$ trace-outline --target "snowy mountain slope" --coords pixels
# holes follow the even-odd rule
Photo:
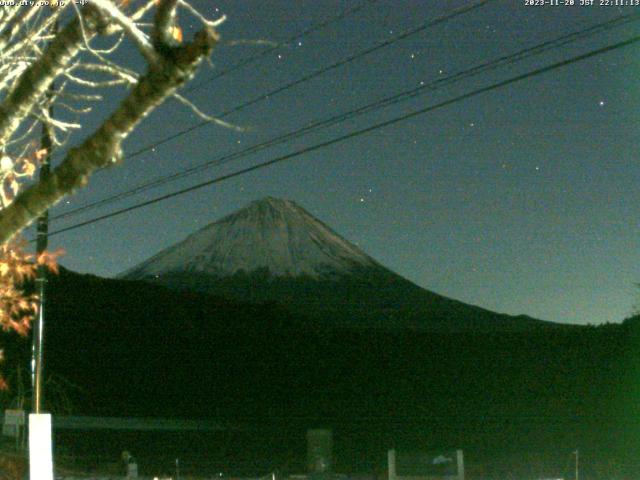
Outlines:
[[[448,298],[420,287],[381,265],[292,201],[270,198],[265,198],[213,223],[119,276],[125,280],[142,280],[178,290],[193,291],[220,296],[239,302],[261,303],[274,302],[294,313],[321,325],[333,325],[362,328],[404,328],[446,331],[491,330],[526,330],[554,324],[523,316],[504,315]]]
[[[276,276],[306,276],[318,278],[348,273],[357,267],[374,267],[378,264],[371,258],[292,201],[269,197],[252,203],[247,207],[212,224],[191,235],[181,242],[162,251],[148,260],[121,275],[125,279],[140,279],[179,273],[191,273],[219,277],[231,275],[241,272],[249,273],[263,269]]]

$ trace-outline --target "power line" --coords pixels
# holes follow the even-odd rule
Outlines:
[[[480,0],[480,1],[460,7],[440,16],[417,27],[403,32],[385,41],[344,58],[327,66],[321,68],[268,92],[260,95],[250,100],[225,111],[217,116],[218,119],[226,117],[292,88],[368,55],[435,26],[446,22],[461,15],[475,10],[495,0]],[[146,146],[126,156],[125,159],[129,159],[151,150],[158,146],[173,140],[194,130],[213,123],[212,119],[201,122]]]
[[[312,122],[303,127],[268,140],[253,145],[237,152],[230,153],[179,172],[140,184],[133,188],[76,208],[53,217],[54,220],[65,218],[108,204],[205,170],[214,166],[218,166],[287,141],[304,135],[321,128],[325,128],[361,115],[422,95],[428,91],[433,91],[465,79],[512,64],[567,44],[640,19],[640,13],[621,16],[579,31],[573,32],[482,64],[406,91],[384,98],[352,110],[325,119]]]
[[[368,6],[373,4],[379,0],[365,0],[359,5],[351,9],[348,9],[336,16],[312,26],[298,34],[288,38],[283,44],[290,44],[313,33],[356,13]],[[280,48],[282,44],[278,44],[249,57],[235,65],[227,69],[223,70],[183,91],[183,93],[188,93],[200,88],[205,85],[232,72],[252,63],[274,51]],[[172,140],[197,128],[213,123],[213,120],[207,120],[193,126],[150,145],[144,147],[124,157],[127,159],[132,158],[153,149],[157,146]],[[222,113],[216,118],[222,118],[230,114],[241,110],[269,96],[274,95],[279,92],[270,92]],[[319,75],[325,72],[320,72]]]
[[[453,104],[506,86],[569,65],[630,45],[640,41],[640,36],[635,36],[629,39],[598,49],[519,75],[492,84],[455,97],[451,99],[411,112],[335,138],[272,159],[198,184],[133,205],[50,233],[49,236],[55,235],[69,231],[156,203],[214,184],[282,162],[344,141],[353,138],[375,131]]]
[[[250,56],[229,68],[221,71],[198,83],[191,86],[183,92],[189,93],[198,89],[206,84],[252,63],[279,49],[282,45],[291,44],[311,34],[343,19],[348,17],[377,2],[379,0],[366,0],[357,6],[350,9],[347,9],[338,15],[310,27],[307,29],[289,38],[282,43],[266,49],[257,54]]]
[[[259,102],[296,86],[365,56],[432,27],[446,22],[461,15],[477,9],[495,0],[482,0],[452,10],[415,28],[407,30],[385,41],[324,67],[255,98],[221,113],[217,118],[220,119],[244,109]],[[130,159],[184,135],[212,123],[210,119],[201,122],[146,146],[124,157]]]

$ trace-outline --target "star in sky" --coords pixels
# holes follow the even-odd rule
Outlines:
[[[630,305],[627,287],[637,281],[637,272],[630,268],[619,274],[619,265],[636,265],[638,253],[621,246],[633,243],[633,229],[608,228],[612,222],[634,217],[637,206],[630,186],[640,173],[634,162],[620,162],[619,177],[601,175],[604,155],[630,159],[635,149],[634,122],[622,122],[613,106],[632,118],[635,106],[617,87],[617,79],[631,76],[632,68],[624,54],[610,53],[591,60],[461,101],[371,135],[340,143],[330,152],[320,151],[311,176],[308,161],[291,162],[276,172],[256,174],[254,184],[227,183],[167,201],[163,208],[135,211],[88,229],[78,229],[51,239],[75,254],[64,266],[109,277],[192,233],[197,218],[203,223],[267,195],[293,199],[322,219],[336,220],[336,228],[346,225],[375,225],[377,234],[355,228],[345,233],[383,263],[421,285],[466,302],[513,314],[525,313],[544,319],[575,323],[621,321]],[[225,38],[296,38],[293,44],[306,52],[278,51],[260,58],[260,82],[255,81],[256,65],[236,69],[190,94],[199,106],[215,113],[263,94],[269,100],[232,118],[242,124],[256,119],[262,127],[240,137],[226,130],[200,130],[180,142],[168,143],[93,182],[92,186],[72,200],[79,205],[134,186],[137,180],[159,170],[173,170],[209,160],[213,148],[241,149],[259,134],[265,139],[407,89],[407,84],[421,86],[542,41],[612,18],[616,9],[580,9],[573,9],[528,11],[519,4],[483,7],[446,23],[361,58],[356,54],[374,44],[374,38],[390,38],[423,22],[411,8],[397,9],[393,2],[380,2],[377,8],[368,8],[314,32],[311,41],[297,36],[311,24],[335,17],[334,2],[306,2],[296,11],[293,2],[266,0],[249,8],[231,0],[215,10],[208,0],[193,0],[208,12],[227,10],[230,20],[221,30]],[[142,124],[128,144],[129,152],[159,136],[174,134],[186,114],[176,112],[173,123],[161,111]],[[509,68],[425,96],[425,103],[436,103],[513,75]],[[554,267],[541,271],[539,263],[518,255],[524,242],[544,251],[546,244],[539,232],[549,228],[556,246]],[[575,257],[571,239],[580,238],[582,225],[593,223],[595,217],[604,240],[589,245],[587,257],[607,258],[598,264]],[[317,69],[355,54],[357,59],[315,81],[303,82],[276,95],[266,93]],[[215,71],[220,73],[263,50],[217,49],[214,53]],[[496,242],[485,238],[482,250],[455,246],[444,232],[452,225],[457,226],[452,238],[473,238],[484,231],[499,232]],[[535,196],[554,203],[562,193],[566,217],[550,218],[523,200]],[[482,282],[470,283],[437,272],[462,270],[461,258],[467,258],[483,272]],[[393,117],[395,111],[383,110],[379,119],[364,115],[351,120],[345,131],[327,131],[325,139]],[[581,278],[612,277],[606,285],[572,285],[559,295],[554,285],[564,285],[571,272],[580,272]],[[582,43],[583,52],[602,47],[608,40],[598,35]],[[551,93],[545,86],[569,73],[572,80]],[[596,110],[599,126],[585,136],[585,121]],[[435,214],[429,229],[415,220],[427,209]],[[546,63],[548,57],[522,61],[523,72]],[[149,228],[163,233],[144,243],[138,240]],[[460,188],[475,192],[473,206],[458,194]],[[384,195],[385,205],[366,188],[369,183]],[[417,98],[406,103],[407,111],[425,105]],[[498,199],[506,205],[504,209],[484,208]],[[343,208],[338,198],[348,198],[354,209]],[[479,262],[489,255],[496,260],[490,267]],[[534,303],[529,302],[532,288],[540,292]],[[262,154],[266,161],[279,153],[271,150]],[[122,241],[113,242],[114,224]],[[555,228],[560,220],[567,226],[562,233]],[[336,52],[327,51],[327,45],[340,45]],[[615,205],[624,205],[616,215],[611,215]],[[557,55],[572,55],[562,46]],[[429,45],[428,58],[424,58],[422,47]],[[398,240],[390,249],[386,237]],[[426,159],[434,169],[426,175]],[[310,136],[301,147],[316,142]],[[483,167],[496,169],[493,176]]]

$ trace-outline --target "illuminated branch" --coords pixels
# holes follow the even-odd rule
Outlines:
[[[183,47],[174,47],[171,51],[171,55],[164,54],[157,63],[150,65],[147,74],[140,78],[135,87],[103,125],[81,145],[72,149],[63,161],[53,172],[46,181],[42,181],[28,188],[18,195],[11,205],[0,212],[0,243],[6,242],[16,233],[23,229],[48,208],[76,189],[86,184],[90,175],[96,170],[118,161],[121,157],[121,143],[140,121],[193,75],[198,64],[209,55],[218,37],[212,29],[206,29],[197,34],[193,42]]]

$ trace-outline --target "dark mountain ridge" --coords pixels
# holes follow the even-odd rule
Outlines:
[[[349,328],[325,328],[274,303],[247,304],[195,292],[178,292],[147,283],[104,279],[63,270],[60,276],[51,279],[47,327],[47,345],[49,352],[49,368],[80,378],[87,373],[97,388],[111,390],[139,377],[145,383],[156,383],[163,391],[159,398],[171,392],[164,383],[166,372],[175,371],[176,392],[183,392],[184,387],[202,390],[206,379],[215,379],[216,388],[227,392],[224,381],[231,382],[230,390],[247,388],[251,391],[263,382],[281,387],[280,393],[287,395],[299,388],[325,392],[316,399],[321,404],[341,390],[340,385],[349,390],[385,388],[387,382],[418,390],[404,399],[413,411],[431,410],[439,391],[446,399],[450,394],[477,397],[472,403],[460,402],[462,410],[482,411],[481,404],[490,410],[513,407],[512,400],[531,401],[527,407],[540,414],[546,407],[543,399],[561,403],[577,414],[589,403],[602,404],[616,399],[598,390],[614,383],[625,366],[621,358],[636,358],[630,346],[637,336],[632,322],[613,326],[540,329],[526,332],[489,329],[460,332],[393,329],[384,332]],[[228,399],[232,405],[252,404],[255,391],[244,400],[234,395]],[[576,389],[582,393],[569,396],[559,394],[563,388]],[[247,368],[257,368],[267,376],[249,375]],[[104,375],[95,376],[93,372],[100,371],[110,377],[112,373],[117,377],[105,382]],[[446,410],[458,402],[450,399],[440,405]],[[165,414],[174,407],[155,402]],[[335,411],[328,405],[318,413],[326,415]],[[417,392],[424,389],[431,392],[427,397]],[[192,387],[183,384],[193,381]]]
[[[269,442],[273,435],[304,437],[304,429],[321,425],[335,429],[341,449],[341,464],[345,470],[375,458],[389,446],[446,445],[465,448],[472,455],[495,458],[497,454],[562,451],[580,446],[582,452],[619,459],[638,452],[640,376],[640,330],[634,322],[600,327],[547,328],[518,331],[501,330],[429,331],[397,328],[384,330],[338,327],[328,328],[272,302],[248,304],[196,292],[181,292],[145,282],[114,280],[65,271],[50,280],[46,333],[46,371],[79,386],[68,391],[76,414],[128,416],[215,418],[246,427],[253,441]],[[269,458],[284,458],[275,443]],[[237,448],[249,459],[258,450]]]
[[[245,427],[249,437],[238,437],[238,450],[249,459],[261,451],[266,458],[287,458],[286,446],[272,439],[304,438],[304,428],[326,426],[335,430],[341,468],[354,470],[362,461],[369,465],[389,447],[454,446],[486,460],[530,452],[554,455],[580,447],[583,455],[621,461],[640,453],[640,404],[640,329],[634,319],[617,326],[579,327],[499,314],[429,292],[385,268],[291,202],[269,199],[211,225],[128,272],[125,279],[105,279],[63,270],[49,281],[46,333],[46,371],[79,386],[67,392],[77,414],[214,418]],[[207,449],[209,457],[226,450],[219,445]],[[30,346],[21,342],[26,365]]]

